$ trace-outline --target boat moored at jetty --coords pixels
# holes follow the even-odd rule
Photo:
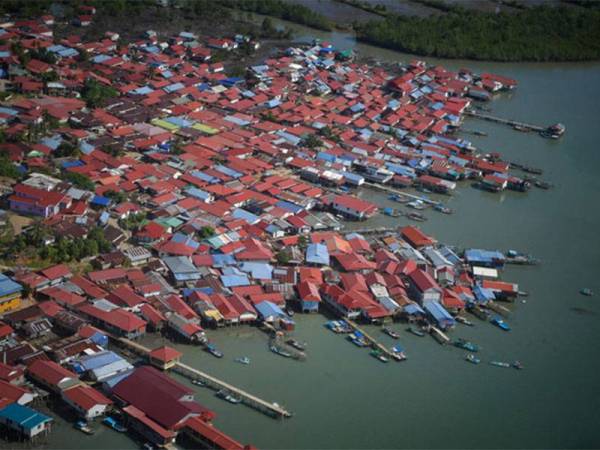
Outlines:
[[[218,358],[222,358],[224,355],[221,351],[216,348],[213,344],[207,344],[205,348],[206,351],[212,355]]]
[[[227,390],[224,389],[217,392],[216,396],[229,402],[230,403],[234,404],[238,404],[242,402],[242,398],[239,396]]]
[[[491,365],[504,368],[510,368],[511,366],[509,363],[500,361],[491,361],[490,364]]]
[[[125,427],[114,418],[110,416],[108,416],[103,419],[102,423],[108,426],[114,430],[122,433],[127,431],[127,428]]]
[[[477,357],[473,354],[468,354],[465,356],[465,360],[473,364],[478,364],[481,362],[480,358]]]
[[[400,336],[399,333],[395,332],[396,331],[389,329],[391,328],[384,327],[383,329],[382,327],[382,332],[391,337],[395,339],[399,339]]]
[[[479,351],[479,347],[471,342],[461,338],[459,338],[453,342],[453,345],[457,347],[474,353]]]
[[[496,326],[505,331],[510,331],[510,327],[504,320],[497,316],[490,320],[491,323]]]

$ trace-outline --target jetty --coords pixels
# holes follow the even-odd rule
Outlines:
[[[221,390],[225,390],[234,394],[242,399],[242,403],[259,411],[269,416],[277,418],[288,418],[292,416],[291,412],[274,402],[269,402],[228,383],[216,377],[199,370],[181,362],[177,362],[171,370],[174,372],[191,380],[199,380],[207,387],[217,391]],[[125,338],[109,335],[114,343],[127,349],[135,353],[145,356],[152,350],[149,348]]]
[[[565,129],[563,125],[559,124],[548,126],[541,126],[510,119],[503,118],[473,110],[466,110],[465,115],[488,121],[507,125],[512,127],[517,130],[526,132],[531,131],[537,132],[541,134],[545,137],[549,137],[558,138],[564,133]]]
[[[354,322],[348,319],[343,319],[352,329],[361,333],[372,348],[376,349],[382,352],[386,356],[395,360],[393,352],[375,339],[361,328]]]
[[[392,188],[391,187],[373,183],[368,182],[364,182],[362,186],[372,188],[374,189],[391,193],[408,198],[414,200],[419,200],[427,204],[434,206],[441,204],[443,202],[436,201],[425,197],[400,191],[400,190]]]
[[[368,228],[352,229],[344,230],[350,233],[355,233],[367,236],[368,235],[372,236],[373,235],[384,235],[390,233],[394,233],[398,231],[397,228],[391,227],[377,227],[373,228]]]

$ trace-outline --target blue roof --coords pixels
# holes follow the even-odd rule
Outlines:
[[[213,267],[219,268],[224,267],[228,265],[235,265],[236,261],[234,255],[230,254],[214,254],[212,255],[213,259]]]
[[[141,87],[140,87],[131,91],[130,92],[134,94],[141,95],[145,95],[149,94],[155,90],[147,86],[143,86]]]
[[[186,189],[186,193],[192,197],[205,201],[209,199],[210,199],[211,195],[210,193],[194,187],[189,187]]]
[[[472,290],[475,296],[475,299],[480,303],[485,303],[495,300],[495,296],[494,292],[490,289],[484,288],[480,285],[475,285]]]
[[[223,165],[217,165],[212,168],[224,174],[233,178],[240,178],[243,174]]]
[[[505,255],[498,251],[483,250],[481,249],[469,249],[465,251],[465,259],[470,262],[491,262],[495,260],[501,261],[505,261]]]
[[[82,161],[78,160],[74,161],[65,161],[61,164],[62,168],[67,169],[75,167],[79,167],[84,165],[86,164]]]
[[[11,420],[13,424],[21,427],[26,430],[32,430],[41,424],[51,422],[52,418],[25,406],[22,406],[16,403],[13,403],[0,410],[0,417],[2,418]]]
[[[294,213],[294,214],[298,213],[304,209],[304,208],[293,203],[281,200],[276,203],[275,206],[285,209]]]
[[[453,317],[445,310],[441,304],[435,301],[428,301],[423,304],[424,309],[433,317],[437,324],[444,328],[454,325],[455,321]]]
[[[221,275],[221,281],[224,286],[227,287],[246,286],[250,284],[248,277],[244,275]]]
[[[255,262],[243,262],[240,266],[241,270],[250,274],[252,278],[256,279],[265,280],[271,280],[272,278],[273,267],[269,263]]]
[[[124,359],[112,351],[105,351],[91,355],[88,355],[81,358],[74,363],[74,368],[79,368],[83,371],[93,370]]]
[[[233,218],[243,220],[249,224],[253,224],[259,222],[261,218],[241,208],[236,208],[231,214]]]
[[[192,237],[182,233],[177,233],[170,239],[174,242],[178,243],[183,244],[194,249],[194,250],[198,248],[200,244],[200,243],[193,239]]]
[[[103,196],[96,195],[92,198],[91,203],[93,204],[101,206],[108,206],[110,203],[111,199]]]
[[[306,256],[306,262],[309,263],[315,264],[330,265],[330,256],[326,245],[317,243],[307,245]]]
[[[420,314],[424,314],[425,312],[418,304],[414,303],[409,303],[403,307],[404,312],[405,312],[410,315]]]
[[[260,316],[264,319],[274,316],[275,317],[287,318],[287,316],[281,308],[277,305],[269,301],[262,301],[254,306]]]
[[[167,92],[168,93],[174,92],[182,89],[185,87],[182,83],[178,82],[164,87],[163,90]]]
[[[195,170],[191,172],[191,175],[203,181],[210,183],[210,184],[219,183],[220,181],[219,179],[210,175],[206,174],[203,172],[196,170]]]
[[[0,297],[1,297],[17,293],[22,290],[22,286],[5,275],[0,273]]]

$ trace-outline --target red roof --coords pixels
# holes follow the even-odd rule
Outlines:
[[[55,362],[46,360],[35,360],[28,368],[28,373],[47,384],[51,386],[56,386],[63,380],[67,378],[77,379],[77,375],[74,373],[64,368]]]
[[[45,269],[41,271],[41,274],[50,280],[55,280],[62,277],[67,277],[71,275],[71,272],[68,266],[64,264],[60,264]]]
[[[108,312],[100,309],[90,304],[85,304],[79,308],[81,312],[121,330],[127,332],[133,332],[141,329],[145,329],[146,322],[134,314],[120,308],[114,309]]]
[[[337,195],[334,199],[334,203],[359,213],[368,214],[373,212],[377,210],[377,206],[374,204],[360,199],[349,195]]]
[[[83,386],[76,386],[63,392],[63,396],[70,400],[74,404],[87,411],[98,405],[109,405],[113,402],[95,389],[91,387]]]
[[[413,226],[407,226],[401,229],[402,236],[414,247],[420,247],[429,246],[435,244],[436,240],[430,237],[425,234],[419,229]]]
[[[160,360],[164,362],[168,362],[176,359],[182,356],[182,353],[175,349],[167,346],[163,346],[152,350],[149,354],[150,357]]]
[[[244,446],[232,438],[216,428],[211,424],[205,422],[196,417],[193,417],[185,422],[185,426],[189,428],[204,438],[204,440],[208,442],[210,448],[233,450],[243,450]]]

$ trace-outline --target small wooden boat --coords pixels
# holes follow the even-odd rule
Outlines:
[[[481,362],[480,358],[479,358],[472,354],[468,354],[465,356],[465,360],[473,364],[478,364]]]
[[[382,328],[382,332],[386,334],[394,339],[399,339],[400,335],[396,332],[395,331],[385,327],[386,328]]]
[[[364,347],[368,346],[368,344],[365,339],[361,336],[357,336],[354,332],[348,336],[348,340],[358,347]]]
[[[458,339],[453,342],[453,345],[457,347],[474,353],[478,352],[479,348],[479,347],[471,342],[464,339]]]
[[[127,431],[127,428],[125,427],[121,424],[115,419],[112,417],[108,416],[103,419],[103,423],[111,428],[116,431],[119,432],[123,433]]]
[[[496,316],[490,320],[491,323],[495,325],[501,329],[505,331],[510,331],[510,327],[504,320],[499,317]]]
[[[225,400],[233,404],[238,404],[242,402],[242,398],[240,396],[236,395],[235,394],[224,389],[217,392],[216,396]]]
[[[422,222],[426,221],[427,219],[425,216],[417,212],[409,212],[405,214],[406,217],[412,220]]]
[[[456,316],[455,319],[457,322],[467,326],[474,326],[474,324],[464,317],[462,316]]]
[[[524,368],[523,364],[519,361],[514,361],[512,365],[512,367],[518,370],[520,370],[524,369]]]
[[[87,422],[83,420],[78,420],[74,425],[75,428],[80,431],[88,435],[93,435],[95,432],[88,424]]]
[[[250,358],[249,358],[245,356],[243,357],[239,357],[234,360],[237,362],[245,365],[249,365],[250,363]]]
[[[393,358],[397,360],[398,361],[405,361],[407,358],[402,348],[398,345],[395,346],[391,348]]]
[[[580,294],[586,296],[592,296],[594,295],[593,291],[589,288],[583,288],[580,290]]]
[[[434,208],[435,210],[444,214],[451,214],[454,212],[450,208],[440,203],[438,203],[434,205]]]
[[[427,205],[421,200],[416,200],[406,203],[406,206],[418,210],[422,210],[426,209]]]
[[[225,355],[220,351],[212,344],[207,344],[206,347],[206,351],[212,355],[218,358],[221,358]]]
[[[293,317],[295,313],[293,309],[290,307],[289,306],[286,310],[286,313],[289,317]]]
[[[191,382],[193,385],[200,386],[204,386],[205,384],[204,382],[198,379],[192,379]]]
[[[380,361],[385,363],[389,362],[389,360],[381,351],[377,350],[372,350],[370,353],[371,355]]]
[[[292,347],[298,350],[302,351],[306,350],[307,345],[306,343],[302,343],[298,341],[295,339],[289,338],[291,339],[286,340],[286,343]]]
[[[506,362],[496,361],[491,361],[490,364],[499,367],[506,368],[510,368],[511,366],[510,364]]]
[[[420,337],[424,337],[425,335],[425,333],[419,330],[412,327],[408,327],[407,330],[409,332],[415,335]]]
[[[271,347],[270,345],[270,350],[274,353],[279,355],[283,357],[290,358],[292,357],[292,354],[285,351],[281,349],[274,345],[272,345]]]

